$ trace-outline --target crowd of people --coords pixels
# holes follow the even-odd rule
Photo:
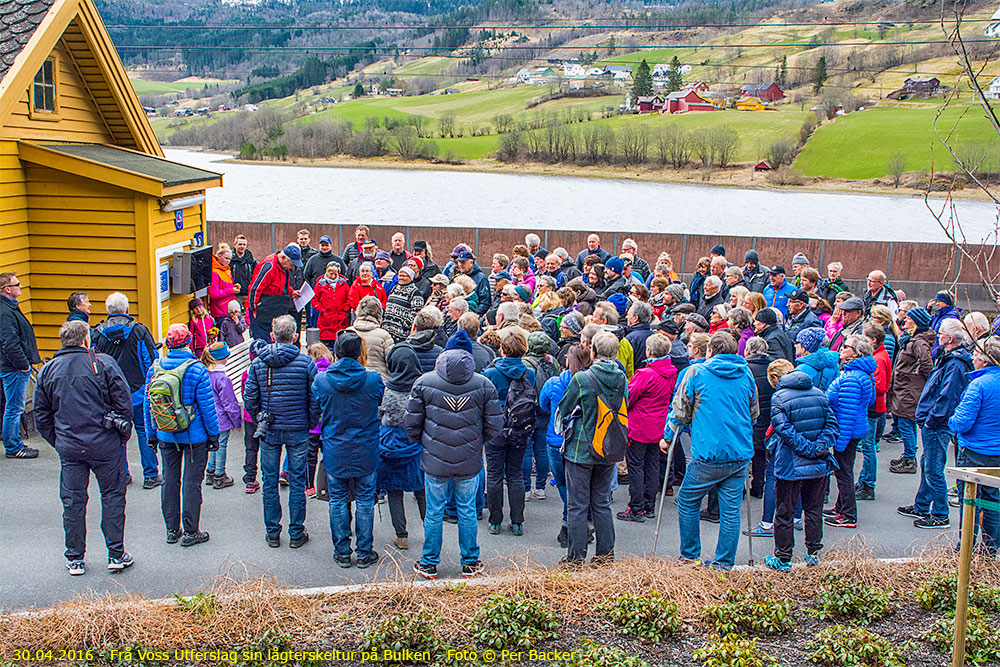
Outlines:
[[[597,565],[615,558],[615,521],[646,522],[676,493],[681,558],[724,570],[734,565],[745,495],[763,499],[762,515],[746,534],[775,539],[767,567],[790,570],[796,529],[804,529],[805,563],[818,563],[825,528],[857,529],[857,503],[876,500],[880,443],[898,443],[903,449],[887,468],[891,474],[920,474],[913,504],[896,510],[920,529],[945,529],[961,488],[949,490],[943,470],[952,444],[958,465],[1000,467],[1000,318],[959,310],[947,289],[922,305],[891,288],[883,271],[870,271],[865,288],[850,292],[838,261],[828,264],[824,278],[801,252],[791,257],[791,268],[764,265],[753,248],[735,265],[716,244],[685,284],[666,252],[647,262],[632,238],[613,255],[594,233],[580,252],[542,248],[537,234],[527,234],[524,243],[481,262],[470,246],[459,243],[439,265],[428,243],[395,233],[383,250],[360,224],[352,242],[338,254],[325,234],[312,249],[309,232],[257,261],[243,236],[217,246],[207,301],[191,299],[189,324],[171,324],[162,345],[130,315],[128,298],[118,291],[105,297],[107,319],[92,325],[89,295],[71,293],[59,351],[38,372],[33,403],[34,423],[61,459],[67,568],[73,575],[84,574],[85,514],[90,470],[100,486],[110,570],[123,570],[134,562],[123,546],[128,442],[135,431],[145,489],[160,488],[167,543],[190,547],[210,540],[199,524],[203,486],[224,490],[236,484],[225,468],[235,432],[243,430],[243,485],[247,495],[261,491],[266,545],[299,549],[309,541],[305,518],[309,497],[327,500],[335,563],[366,568],[379,561],[373,538],[374,504],[387,501],[397,549],[409,549],[404,494],[413,494],[423,526],[423,550],[413,569],[421,577],[437,577],[444,522],[457,523],[462,576],[475,576],[482,568],[477,537],[480,520],[491,534],[551,531],[570,567],[584,564],[592,541]],[[3,442],[7,459],[32,459],[39,453],[21,440],[20,423],[32,369],[41,363],[31,326],[19,308],[20,281],[14,273],[0,273],[0,372],[4,394]],[[554,486],[562,508],[550,525],[525,527],[525,502],[543,502]],[[234,347],[248,341],[251,362],[241,379],[242,405],[225,365]],[[980,542],[994,556],[1000,539],[1000,512],[983,508]],[[719,523],[716,551],[702,557],[701,521]],[[628,485],[628,508],[613,514],[612,492]],[[281,486],[287,486],[287,528],[282,526]],[[998,502],[998,490],[979,487],[980,497]],[[319,342],[303,345],[303,330],[313,328]]]

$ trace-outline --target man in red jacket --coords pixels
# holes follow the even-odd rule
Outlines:
[[[873,356],[876,363],[876,369],[873,376],[876,393],[875,402],[869,407],[868,432],[862,442],[863,463],[856,488],[856,500],[874,500],[877,468],[877,448],[884,431],[886,418],[886,395],[892,379],[892,363],[884,345],[885,333],[881,325],[873,321],[863,324],[862,334],[871,341],[875,350]]]
[[[300,296],[299,290],[292,289],[289,283],[288,271],[294,267],[303,268],[301,250],[297,244],[290,244],[281,251],[269,255],[259,262],[252,275],[246,306],[249,317],[250,328],[253,338],[270,342],[271,323],[275,317],[287,314],[292,307],[292,300]]]

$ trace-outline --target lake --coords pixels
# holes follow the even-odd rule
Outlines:
[[[229,221],[313,223],[361,223],[402,226],[468,226],[530,229],[656,232],[877,241],[947,242],[922,197],[774,190],[533,175],[483,173],[441,170],[377,169],[226,163],[227,155],[168,148],[167,158],[225,174],[224,187],[208,190],[208,219]],[[989,202],[958,200],[954,205],[967,236],[978,241],[994,229],[999,208]],[[944,199],[934,201],[941,208]]]

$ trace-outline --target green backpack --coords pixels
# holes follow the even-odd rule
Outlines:
[[[149,398],[151,415],[156,427],[160,431],[172,433],[186,430],[194,419],[194,408],[183,405],[182,392],[182,382],[185,371],[198,360],[189,359],[176,368],[169,370],[164,369],[158,359],[154,364],[153,373],[147,387],[147,393]]]

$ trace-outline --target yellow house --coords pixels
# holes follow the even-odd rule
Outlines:
[[[753,96],[744,96],[739,99],[736,104],[737,110],[746,111],[760,111],[765,110],[765,105],[757,98]]]
[[[16,271],[24,287],[20,305],[34,327],[43,356],[59,348],[58,331],[67,314],[66,298],[73,291],[89,292],[93,303],[92,324],[105,316],[103,300],[111,291],[122,291],[130,299],[132,313],[161,339],[169,323],[187,320],[187,295],[161,291],[161,270],[170,264],[174,251],[190,250],[206,236],[204,190],[223,184],[221,175],[166,160],[92,0],[0,0],[0,271]]]

